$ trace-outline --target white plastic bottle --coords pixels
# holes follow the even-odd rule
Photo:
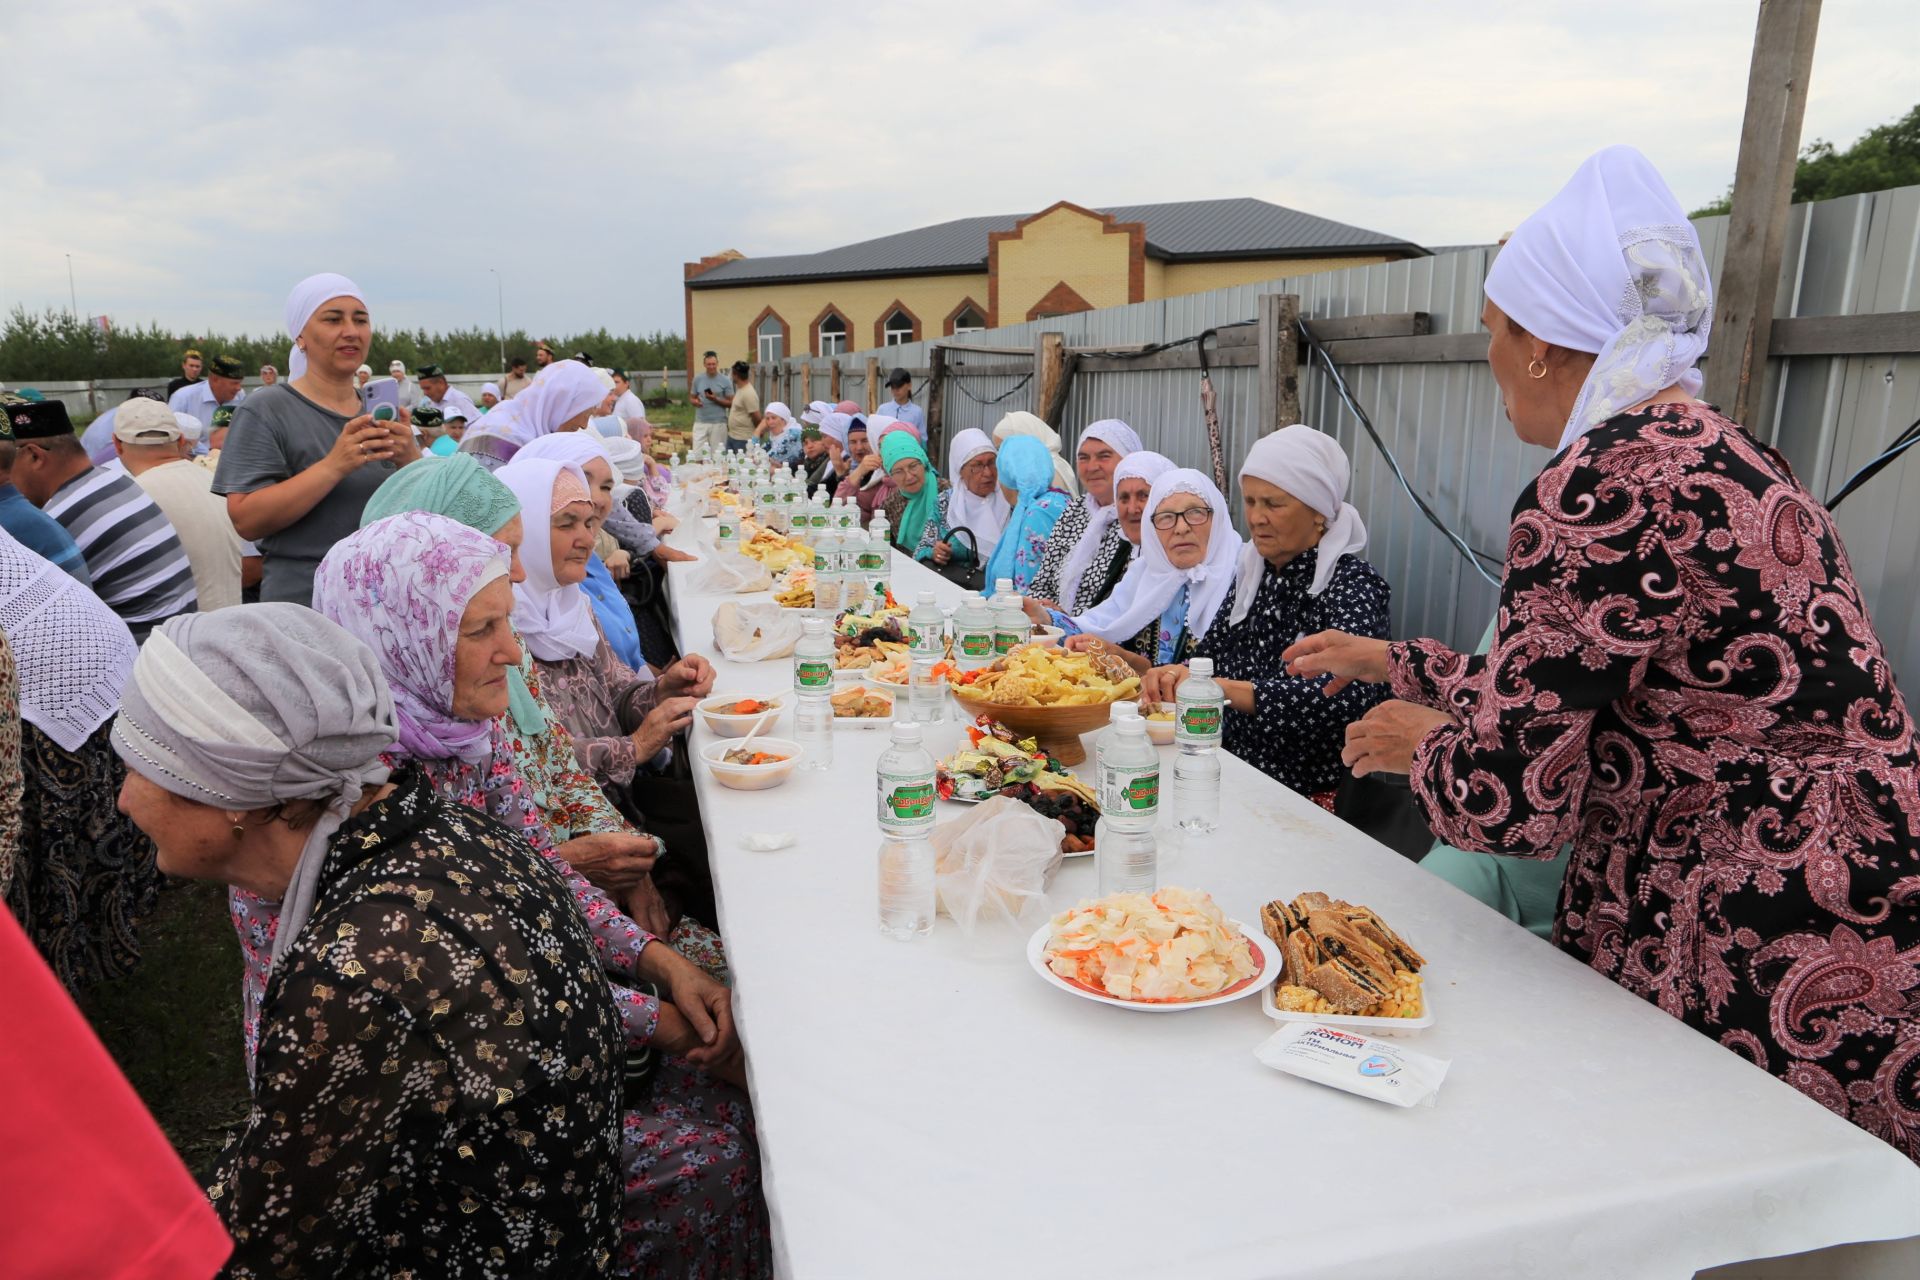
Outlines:
[[[826,618],[810,617],[802,621],[803,632],[794,652],[793,684],[795,737],[804,750],[798,769],[805,771],[824,771],[831,767],[833,751],[832,697],[834,645]]]
[[[954,615],[954,657],[961,670],[977,670],[990,664],[994,659],[994,621],[992,612],[985,598],[979,592],[968,592]]]
[[[858,525],[858,510],[851,498],[836,499],[833,519],[836,530],[844,537],[847,532]]]
[[[913,657],[925,656],[937,661],[945,657],[945,617],[939,609],[934,591],[923,591],[918,594],[907,621],[909,651]]]
[[[817,541],[830,527],[824,500],[817,492],[808,497],[804,505],[804,514],[809,542]]]
[[[1134,703],[1120,702],[1112,707],[1112,721],[1096,744],[1096,773],[1101,815],[1095,827],[1095,852],[1099,895],[1125,892],[1150,893],[1157,887],[1157,844],[1154,831],[1159,805],[1160,761]]]
[[[1032,625],[1024,609],[1023,597],[1012,592],[1010,579],[1000,579],[992,602],[995,656],[1004,656],[1014,647],[1031,639]]]
[[[828,619],[836,616],[842,607],[844,578],[840,568],[841,540],[831,529],[812,537],[814,573],[814,608]]]
[[[863,578],[857,565],[867,534],[856,525],[842,535],[839,540],[840,552],[837,561],[842,582],[841,601],[842,609],[866,611],[868,601]]]
[[[881,756],[876,769],[878,820],[882,835],[878,864],[879,925],[882,933],[899,941],[924,936],[932,929],[935,906],[936,855],[927,837],[934,825],[935,763],[922,744],[922,726],[908,721],[894,721],[891,744]]]
[[[877,513],[868,530],[868,541],[860,555],[860,571],[875,612],[886,605],[890,588],[890,574],[892,559],[892,548],[890,542],[890,525],[883,513]]]
[[[721,553],[738,552],[741,544],[740,508],[732,504],[723,503],[719,506],[717,520],[717,547]]]
[[[1174,765],[1173,818],[1179,828],[1198,835],[1213,831],[1219,823],[1221,766],[1218,758],[1224,711],[1224,692],[1213,678],[1213,659],[1198,656],[1189,663],[1189,676],[1176,688],[1175,736],[1178,752]]]
[[[915,654],[911,657],[909,679],[909,704],[912,720],[923,725],[939,723],[943,718],[946,689],[945,678],[935,672],[937,656],[928,654]]]

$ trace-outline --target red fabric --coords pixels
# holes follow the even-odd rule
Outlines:
[[[112,1059],[9,912],[0,905],[0,1276],[13,1280],[169,1280],[212,1277],[231,1252],[231,1241],[207,1200]]]

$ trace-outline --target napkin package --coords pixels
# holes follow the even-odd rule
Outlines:
[[[1255,1050],[1255,1057],[1272,1068],[1355,1094],[1404,1107],[1431,1106],[1451,1062],[1409,1050],[1398,1043],[1317,1024],[1296,1022],[1285,1025]]]

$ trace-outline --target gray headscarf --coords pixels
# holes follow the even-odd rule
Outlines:
[[[320,872],[331,840],[367,787],[385,782],[390,771],[378,758],[398,737],[392,698],[373,651],[336,624],[300,605],[277,603],[175,617],[151,634],[135,660],[112,732],[113,745],[128,767],[167,791],[198,803],[229,810],[252,810],[295,799],[326,799],[326,809],[309,831],[284,902],[272,956],[276,964],[290,948],[313,910]]]

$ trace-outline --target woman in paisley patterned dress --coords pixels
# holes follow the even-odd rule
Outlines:
[[[522,656],[509,621],[514,597],[502,589],[481,609],[460,600],[461,565],[509,554],[504,544],[446,518],[410,511],[378,521],[335,546],[316,573],[315,606],[375,650],[394,696],[399,733],[392,760],[417,762],[439,792],[483,810],[524,836],[566,880],[610,979],[630,1055],[647,1055],[651,1074],[624,1114],[622,1148],[625,1194],[616,1273],[641,1276],[759,1276],[770,1271],[770,1239],[741,1059],[726,988],[634,920],[566,863],[567,849],[554,844],[541,809],[551,801],[501,748],[508,729],[505,674]],[[507,586],[504,577],[486,583],[488,593]]]
[[[1108,572],[1117,560],[1122,572],[1131,553],[1116,521],[1117,468],[1126,458],[1144,451],[1139,437],[1128,424],[1115,418],[1092,422],[1082,432],[1076,447],[1074,468],[1083,490],[1053,529],[1039,569],[1026,593],[1067,614],[1086,611],[1104,599],[1119,574]]]
[[[132,971],[139,961],[138,924],[156,901],[159,883],[152,842],[113,806],[125,770],[108,743],[108,724],[137,651],[126,625],[86,587],[0,529],[0,619],[15,657],[20,728],[13,778],[18,793],[18,856],[0,867],[0,889],[9,908],[64,984],[73,992]]]
[[[553,867],[501,825],[437,797],[416,768],[390,774],[379,753],[397,735],[393,705],[373,651],[309,609],[289,603],[177,617],[152,635],[135,663],[111,741],[130,769],[119,805],[155,838],[166,873],[238,885],[285,902],[264,1009],[250,1112],[225,1153],[209,1196],[234,1242],[228,1276],[575,1277],[609,1271],[620,1228],[621,1027],[591,938]],[[505,554],[482,572],[504,585]]]
[[[1390,645],[1331,633],[1308,638],[1286,655],[1294,670],[1390,683],[1394,697],[1351,728],[1345,755],[1355,772],[1404,771],[1435,834],[1462,849],[1543,859],[1572,844],[1553,934],[1560,948],[1920,1161],[1920,763],[1912,724],[1832,519],[1779,455],[1694,396],[1713,305],[1700,244],[1664,182],[1638,152],[1614,147],[1586,161],[1566,188],[1515,232],[1486,281],[1489,363],[1520,438],[1560,449],[1515,503],[1495,639],[1486,657],[1465,657],[1430,639]]]

